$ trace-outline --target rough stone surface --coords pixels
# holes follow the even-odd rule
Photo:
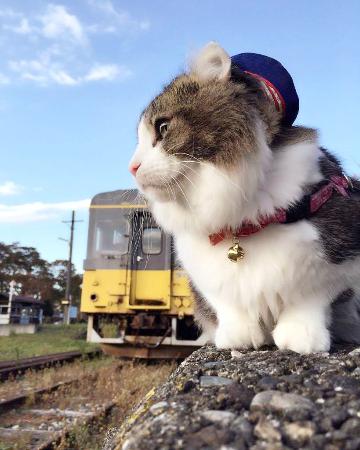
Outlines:
[[[296,449],[356,450],[360,448],[360,350],[353,347],[337,348],[326,354],[300,355],[290,351],[284,352],[273,349],[240,352],[234,359],[229,351],[218,351],[212,346],[205,346],[192,354],[175,370],[166,383],[148,395],[122,425],[109,449],[125,450],[220,449],[224,450],[245,449],[257,450]]]
[[[271,421],[262,416],[255,426],[254,429],[254,435],[259,439],[268,442],[272,443],[281,442],[281,434],[278,429],[278,422]]]
[[[284,431],[283,434],[284,438],[290,446],[296,448],[300,448],[309,443],[315,432],[315,428],[311,422],[299,423],[286,423],[282,426]]]
[[[203,387],[223,386],[232,384],[232,380],[224,377],[214,376],[201,376],[200,379],[200,386]]]
[[[152,405],[150,408],[150,412],[154,415],[158,415],[162,413],[167,409],[169,405],[167,402],[163,401],[162,401]]]
[[[314,408],[313,402],[303,396],[295,394],[272,390],[266,390],[257,394],[256,394],[251,403],[250,408],[252,411],[275,412],[280,413],[284,416],[288,415],[300,417],[305,416],[309,416]]]
[[[215,423],[219,423],[225,426],[229,425],[229,423],[233,422],[236,417],[237,416],[233,413],[229,411],[215,410],[207,410],[201,413],[202,417],[209,421],[210,422]]]

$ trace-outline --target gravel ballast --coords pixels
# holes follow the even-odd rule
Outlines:
[[[223,450],[240,449],[300,449],[352,450],[360,449],[360,349],[335,349],[332,353],[303,355],[288,351],[280,351],[273,349],[240,352],[234,359],[229,351],[218,351],[212,346],[205,346],[195,352],[176,369],[167,382],[146,397],[135,411],[126,420],[108,448],[122,450],[219,449]]]

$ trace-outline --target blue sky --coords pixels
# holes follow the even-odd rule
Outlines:
[[[75,237],[74,260],[80,271],[85,254],[87,231],[87,205],[90,198],[99,192],[135,186],[127,170],[128,161],[136,144],[136,127],[139,114],[160,87],[183,69],[189,56],[210,40],[216,40],[231,54],[249,51],[266,54],[280,60],[293,76],[300,99],[300,112],[296,123],[319,128],[322,144],[338,154],[349,172],[358,173],[360,142],[358,137],[360,98],[360,4],[357,0],[341,2],[304,0],[296,2],[278,1],[185,0],[181,2],[168,0],[136,1],[102,0],[42,1],[0,0],[0,240],[8,243],[16,241],[37,247],[45,259],[67,258],[67,245],[57,237],[67,237],[68,230],[61,220],[69,219],[71,208],[76,208],[78,218],[85,221],[78,224]]]

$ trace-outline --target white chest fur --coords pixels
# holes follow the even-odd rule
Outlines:
[[[226,240],[212,247],[207,237],[202,237],[188,233],[181,234],[176,237],[177,250],[181,261],[199,290],[210,303],[219,316],[233,309],[244,309],[249,316],[255,320],[260,318],[265,321],[269,312],[275,321],[279,317],[283,302],[291,302],[297,291],[304,290],[304,280],[310,291],[315,288],[310,284],[316,281],[316,286],[320,285],[320,264],[324,266],[323,260],[318,259],[316,248],[317,244],[317,233],[313,226],[304,221],[293,225],[271,225],[266,229],[254,235],[241,239],[240,243],[245,252],[245,258],[235,263],[229,260],[226,253],[232,241]]]
[[[325,262],[320,252],[317,231],[309,222],[303,221],[290,225],[271,225],[257,234],[244,238],[240,242],[245,252],[245,258],[236,263],[227,259],[227,251],[232,242],[228,240],[212,246],[206,237],[188,233],[176,235],[176,244],[179,257],[195,285],[217,314],[218,326],[215,337],[215,341],[218,347],[226,348],[257,347],[272,340],[272,334],[279,348],[290,348],[300,352],[305,352],[327,349],[329,345],[326,312],[334,296],[345,287],[343,270],[335,270],[333,266]]]
[[[287,225],[279,224],[270,225],[260,232],[240,240],[246,256],[237,263],[231,262],[226,255],[232,241],[226,240],[213,247],[209,241],[208,234],[213,233],[225,226],[236,227],[245,219],[253,221],[259,216],[273,214],[276,208],[284,208],[301,199],[304,185],[317,183],[322,179],[318,162],[321,153],[316,144],[310,142],[293,145],[273,154],[264,144],[258,156],[263,162],[253,165],[263,170],[250,170],[242,164],[233,171],[225,172],[208,164],[201,164],[196,178],[180,196],[186,198],[186,203],[153,201],[151,207],[156,219],[163,228],[174,235],[179,258],[197,288],[216,313],[218,324],[215,334],[215,343],[220,348],[239,348],[258,347],[273,339],[280,349],[289,349],[302,353],[328,350],[330,345],[330,334],[328,330],[329,306],[338,293],[349,287],[349,268],[328,264],[322,254],[317,229],[306,220]]]

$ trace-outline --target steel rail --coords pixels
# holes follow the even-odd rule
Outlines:
[[[16,375],[30,369],[36,370],[53,365],[58,363],[69,362],[82,357],[87,358],[92,358],[100,355],[101,351],[98,349],[87,352],[72,351],[39,356],[35,357],[16,360],[4,361],[0,361],[0,380],[6,380],[12,375]]]
[[[20,395],[17,395],[0,401],[0,414],[3,414],[10,410],[22,405],[26,403],[29,398],[36,400],[40,399],[43,394],[47,393],[51,393],[55,391],[61,387],[73,384],[79,382],[79,378],[66,381],[62,381],[50,386],[43,388],[35,389]]]

